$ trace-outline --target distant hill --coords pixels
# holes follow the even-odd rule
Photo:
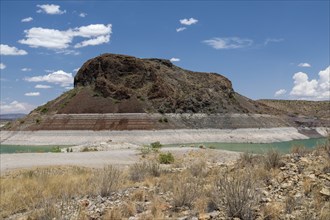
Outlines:
[[[9,120],[7,121],[11,120],[15,120],[20,118],[24,118],[22,117],[26,116],[26,114],[22,114],[18,113],[20,114],[0,114],[0,120]]]
[[[146,129],[206,128],[230,128],[298,126],[314,126],[330,124],[328,120],[315,120],[311,118],[302,118],[298,115],[292,114],[293,110],[270,101],[255,101],[241,95],[233,90],[231,81],[222,75],[215,73],[197,72],[186,70],[172,64],[169,60],[159,59],[142,59],[126,55],[108,54],[103,54],[85,62],[79,70],[74,79],[74,88],[46,104],[35,109],[25,118],[9,125],[6,129],[21,130],[56,130],[60,129],[77,130],[85,129],[92,130],[115,129],[113,130]],[[327,106],[321,105],[320,109]],[[311,111],[307,116],[312,116]]]

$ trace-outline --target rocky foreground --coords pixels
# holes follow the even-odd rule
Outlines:
[[[291,154],[281,156],[277,151],[270,151],[264,155],[242,154],[239,159],[228,162],[218,162],[215,157],[211,156],[215,150],[209,149],[202,149],[175,156],[173,161],[164,159],[157,150],[147,151],[141,150],[141,161],[125,168],[118,168],[114,166],[109,166],[102,169],[90,169],[79,167],[53,167],[11,172],[1,177],[1,207],[0,216],[5,219],[146,219],[279,219],[330,219],[330,146],[328,142],[312,151],[299,147],[293,148]]]

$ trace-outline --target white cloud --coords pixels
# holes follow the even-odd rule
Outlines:
[[[90,24],[92,25],[78,27],[73,29],[70,29],[63,31],[38,27],[34,27],[28,30],[24,30],[26,39],[19,40],[19,43],[28,45],[34,48],[43,47],[48,49],[59,50],[63,50],[67,54],[76,54],[76,52],[71,50],[65,50],[70,47],[73,40],[76,37],[91,38],[76,44],[75,48],[83,47],[92,45],[92,46],[101,44],[109,42],[112,31],[112,25],[110,24],[106,25],[102,24]]]
[[[62,87],[67,87],[72,85],[73,83],[73,78],[72,73],[67,73],[61,70],[59,70],[57,71],[46,75],[30,77],[26,77],[25,80],[29,82],[46,82],[56,84],[61,86]]]
[[[74,47],[75,48],[79,48],[88,46],[92,46],[99,45],[104,43],[108,43],[110,40],[110,35],[102,35],[104,36],[99,36],[99,37],[88,40],[86,40],[76,44]]]
[[[50,49],[64,49],[68,47],[72,41],[73,36],[67,31],[61,31],[54,29],[47,29],[38,27],[34,27],[32,28],[24,31],[26,39],[19,40],[19,43],[29,45],[29,46],[34,48],[43,47]]]
[[[83,13],[83,12],[79,14],[79,16],[84,18],[85,17],[87,16],[87,13]]]
[[[267,38],[264,43],[264,45],[268,45],[270,43],[276,43],[284,41],[284,39],[282,38]]]
[[[30,92],[28,93],[23,94],[26,96],[40,96],[40,92]]]
[[[77,68],[72,71],[77,72],[78,72],[80,68]]]
[[[0,63],[0,69],[2,70],[6,68],[6,65],[4,63]]]
[[[181,28],[177,28],[176,31],[176,32],[180,32],[186,30],[188,28],[184,27],[179,27]]]
[[[285,89],[281,89],[277,91],[276,91],[274,95],[276,97],[281,96],[285,94],[286,94],[287,91]]]
[[[30,22],[34,19],[32,17],[29,17],[22,19],[21,22]]]
[[[42,5],[37,5],[37,7],[41,9],[37,10],[38,13],[44,13],[52,15],[61,14],[67,13],[66,12],[65,10],[63,11],[60,10],[60,6],[59,5],[49,4],[46,4]]]
[[[35,88],[40,89],[46,89],[53,88],[51,86],[47,85],[37,84],[35,87]]]
[[[28,53],[24,50],[20,50],[15,47],[13,47],[3,44],[1,44],[0,47],[0,55],[27,55]]]
[[[174,57],[169,60],[172,62],[179,62],[181,60],[178,58],[174,58]]]
[[[327,99],[325,100],[330,100],[330,67],[329,65],[326,69],[319,72],[319,78],[310,80],[307,74],[302,72],[295,73],[293,77],[294,83],[294,85],[290,93],[290,95],[296,98],[301,99],[322,100]]]
[[[180,23],[184,25],[190,25],[195,24],[199,21],[198,20],[193,18],[188,19],[184,18],[186,19],[182,19],[181,18]]]
[[[310,67],[312,66],[308,63],[300,63],[299,62],[298,67]]]
[[[13,102],[6,104],[8,103],[2,102],[0,104],[0,112],[1,114],[18,113],[28,113],[36,107],[30,104],[16,101],[13,101]]]
[[[26,72],[28,72],[32,70],[31,68],[22,68],[21,71]]]
[[[208,45],[209,45],[215,49],[236,49],[250,46],[253,44],[253,40],[248,39],[244,39],[236,37],[231,37],[227,38],[215,38],[207,40],[204,40],[203,43],[205,43]]]

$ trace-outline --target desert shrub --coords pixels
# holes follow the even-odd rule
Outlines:
[[[323,143],[318,143],[316,146],[314,151],[313,152],[314,155],[317,156],[322,156],[329,160],[330,162],[330,133],[327,137],[327,140]]]
[[[87,147],[84,147],[81,151],[81,152],[85,152],[98,151],[96,147],[93,148],[89,147],[85,146]]]
[[[183,206],[186,206],[190,208],[193,206],[194,201],[198,198],[201,193],[201,187],[197,179],[188,174],[182,174],[178,175],[175,175],[173,179],[172,189],[173,195],[173,204],[175,208],[179,208]]]
[[[159,141],[155,142],[154,142],[150,144],[151,148],[154,149],[159,149],[163,146],[162,145]]]
[[[129,170],[129,178],[133,181],[142,181],[148,176],[159,177],[162,172],[162,170],[159,163],[152,161],[150,162],[136,163],[131,166]]]
[[[159,154],[159,162],[162,164],[170,164],[174,162],[174,155],[173,157],[172,153],[168,152],[167,153],[163,153]]]
[[[244,220],[247,219],[255,219],[256,215],[254,208],[259,202],[260,198],[259,194],[256,190],[256,182],[253,176],[249,173],[237,172],[230,174],[227,173],[216,178],[214,191],[213,198],[214,202],[218,207],[220,209],[225,208],[226,212],[229,217],[237,217]]]
[[[97,178],[96,178],[98,183],[99,183],[98,189],[99,193],[102,197],[104,196],[108,196],[113,192],[117,190],[121,183],[121,173],[119,169],[111,165],[107,165],[109,166],[105,166],[98,174]]]
[[[281,160],[281,155],[278,151],[274,149],[269,149],[264,156],[263,161],[266,169],[269,170],[273,168],[278,168],[282,166],[283,164]]]
[[[252,166],[253,166],[255,161],[256,161],[257,158],[258,157],[253,154],[249,152],[245,152],[240,154],[238,162],[241,167]]]
[[[188,167],[188,171],[190,172],[192,176],[199,177],[206,177],[208,173],[207,165],[205,160],[199,160],[195,162],[194,162]]]
[[[310,153],[310,149],[309,151],[305,146],[294,145],[292,148],[291,146],[290,153],[296,156],[302,157],[309,153]]]
[[[52,147],[51,152],[54,153],[60,153],[61,151],[60,147],[58,146],[54,146],[56,147]]]
[[[44,107],[39,111],[43,114],[47,113],[49,109],[45,107]]]

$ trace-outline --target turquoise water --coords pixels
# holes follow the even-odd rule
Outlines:
[[[282,142],[270,143],[264,144],[242,143],[196,143],[182,144],[178,144],[164,145],[168,147],[192,146],[197,147],[203,145],[209,148],[221,149],[226,150],[242,152],[247,152],[245,151],[256,153],[262,153],[272,148],[277,150],[283,153],[288,153],[293,146],[304,146],[307,148],[312,148],[318,145],[318,144],[322,144],[326,142],[326,138],[316,138],[312,139],[302,140],[297,140]],[[32,146],[10,145],[0,145],[0,154],[17,153],[26,153],[33,152],[33,153],[40,152],[38,153],[52,152],[52,149],[57,146]],[[66,148],[71,146],[59,146],[61,148]]]
[[[200,143],[180,144],[176,144],[166,145],[164,146],[168,147],[191,146],[198,147],[202,145],[209,148],[212,148],[225,150],[242,152],[261,153],[265,152],[269,149],[275,149],[283,153],[289,153],[291,148],[294,146],[303,146],[307,148],[313,148],[319,144],[323,144],[326,142],[326,138],[312,138],[314,139],[301,140],[297,140],[281,142],[271,143],[255,144],[257,143]]]
[[[0,154],[17,153],[41,153],[52,152],[53,148],[56,147],[65,148],[69,146],[61,146],[55,145],[49,146],[51,145],[43,146],[31,146],[13,145],[0,145]]]

